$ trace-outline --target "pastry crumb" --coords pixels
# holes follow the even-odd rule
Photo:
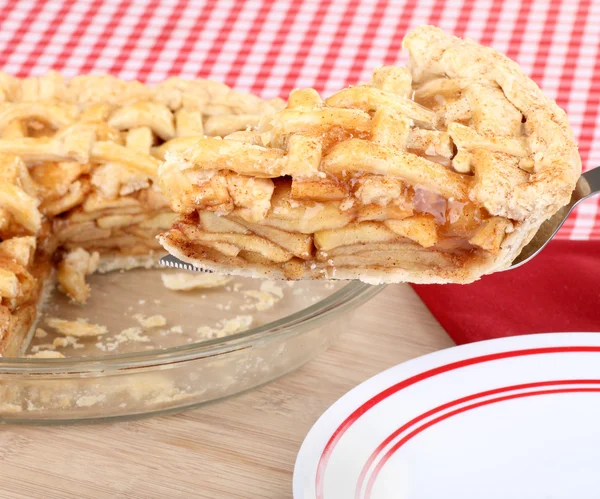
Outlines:
[[[265,280],[261,284],[259,290],[252,290],[242,291],[242,293],[245,297],[245,303],[239,307],[241,311],[249,310],[264,311],[273,307],[276,303],[282,299],[284,295],[283,288],[277,285],[272,281]],[[253,303],[250,298],[253,298],[257,301]]]
[[[102,394],[100,395],[88,395],[79,397],[76,401],[76,405],[79,407],[89,407],[98,403],[102,402],[106,399],[106,395]]]
[[[127,341],[136,342],[149,342],[150,338],[147,336],[142,334],[141,328],[137,327],[130,327],[122,330],[119,334],[115,335],[114,339],[122,343]]]
[[[268,293],[263,292],[256,290],[250,290],[242,292],[247,296],[254,298],[258,301],[257,302],[244,304],[240,306],[240,310],[245,311],[251,310],[262,311],[267,310],[273,307],[275,303],[275,297]]]
[[[100,256],[98,252],[89,253],[84,248],[76,248],[67,254],[58,265],[57,272],[57,279],[59,283],[59,288],[75,301],[82,304],[86,302],[90,294],[90,288],[85,279],[86,276],[96,271],[98,267]]]
[[[148,329],[158,327],[165,326],[167,322],[165,317],[159,314],[147,317],[142,314],[136,314],[133,316],[143,328]]]
[[[0,410],[1,412],[12,413],[21,412],[24,410],[23,409],[20,405],[14,404],[7,402],[3,402],[5,403],[0,403]]]
[[[261,283],[260,287],[260,291],[272,294],[273,295],[282,300],[284,295],[283,292],[283,288],[275,284],[275,282],[268,280],[266,280]]]
[[[249,328],[253,321],[253,317],[250,315],[241,315],[231,319],[221,319],[214,328],[209,326],[203,326],[197,329],[197,333],[203,337],[208,338],[219,338],[245,331]]]
[[[49,318],[45,320],[46,324],[64,336],[83,337],[99,336],[107,333],[107,327],[96,324],[91,324],[81,317],[75,321],[71,321],[55,318]]]
[[[123,330],[119,333],[110,338],[106,338],[105,341],[96,343],[95,346],[103,352],[111,352],[117,349],[122,344],[128,342],[134,342],[145,343],[151,341],[149,337],[143,334],[142,327],[134,326]]]
[[[57,358],[55,359],[65,358],[65,356],[61,353],[57,351],[53,350],[40,350],[33,354],[32,354],[25,356],[28,358],[35,358],[48,359]]]
[[[45,344],[41,344],[32,346],[30,351],[34,354],[44,350],[54,350],[57,348],[51,343],[47,343]]]
[[[178,325],[171,327],[169,331],[176,334],[181,334],[183,333],[183,329],[182,326]]]
[[[53,344],[54,348],[64,348],[71,347],[75,349],[83,348],[85,345],[80,344],[75,336],[67,336],[54,339]]]
[[[138,302],[139,305],[144,305],[146,302],[146,300],[144,299],[140,299]]]
[[[234,278],[216,274],[200,273],[196,274],[184,273],[163,273],[161,276],[163,284],[167,289],[178,291],[185,291],[197,289],[221,287],[230,282]]]
[[[104,352],[111,351],[113,350],[109,350],[107,344],[102,342],[99,342],[95,344],[96,348],[97,348]],[[116,347],[118,345],[115,345],[115,349]]]
[[[239,309],[243,311],[248,310],[264,311],[269,309],[273,307],[278,300],[275,296],[269,293],[263,291],[257,290],[249,290],[242,293],[248,297],[255,298],[257,301],[253,303],[249,303],[241,305]]]
[[[25,356],[29,359],[63,359],[66,357],[61,353],[54,350],[40,350],[40,351],[30,355]]]
[[[35,332],[35,338],[44,338],[48,336],[48,334],[45,330],[41,328],[37,328]]]

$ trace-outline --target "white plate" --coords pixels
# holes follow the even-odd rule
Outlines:
[[[293,485],[294,499],[441,499],[600,498],[600,333],[557,333],[526,336],[481,342],[445,350],[412,360],[383,372],[353,389],[328,409],[309,432],[300,450],[295,467]]]

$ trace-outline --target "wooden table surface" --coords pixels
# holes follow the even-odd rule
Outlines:
[[[270,384],[227,400],[206,405],[196,410],[173,415],[122,423],[52,427],[0,426],[0,498],[188,498],[291,498],[291,483],[295,457],[306,433],[326,408],[350,389],[378,372],[411,358],[454,344],[408,285],[393,285],[358,310],[351,326],[330,349],[298,370]]]

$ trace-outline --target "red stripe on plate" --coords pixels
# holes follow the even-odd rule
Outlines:
[[[550,347],[518,350],[485,355],[458,361],[431,369],[413,376],[391,386],[372,397],[351,413],[335,430],[323,449],[317,468],[315,483],[315,491],[317,499],[323,499],[323,481],[325,470],[332,453],[342,436],[359,418],[373,407],[397,392],[426,379],[458,369],[492,361],[525,356],[561,353],[596,353],[600,352],[600,346],[572,346],[568,347]]]
[[[569,385],[573,385],[600,384],[600,379],[577,379],[575,380],[557,380],[537,382],[515,385],[488,390],[467,396],[445,403],[430,410],[414,418],[396,430],[380,443],[370,456],[363,467],[357,481],[355,496],[356,499],[360,498],[365,479],[372,465],[387,445],[391,443],[394,439],[414,425],[435,414],[455,406],[481,398],[508,392],[513,391],[552,386]]]
[[[462,413],[481,407],[505,401],[522,398],[543,395],[566,393],[595,393],[600,392],[600,388],[562,388],[564,389],[544,390],[513,394],[489,400],[482,401],[469,406],[463,407],[442,415],[426,423],[407,435],[391,448],[378,463],[374,470],[372,475],[369,480],[365,495],[365,499],[370,499],[372,490],[378,475],[385,464],[394,454],[401,447],[410,440],[425,430],[440,422]]]

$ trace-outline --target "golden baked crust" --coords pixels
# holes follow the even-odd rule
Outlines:
[[[478,104],[481,116],[473,117],[475,131],[486,137],[522,137],[524,152],[511,148],[503,152],[510,154],[512,160],[519,159],[519,166],[530,175],[523,181],[507,178],[506,165],[501,162],[494,162],[494,172],[503,180],[509,181],[512,189],[508,191],[487,189],[482,185],[471,194],[474,199],[481,202],[494,214],[535,224],[546,219],[568,202],[581,171],[581,165],[576,143],[565,112],[552,100],[548,98],[532,80],[524,74],[518,64],[499,52],[471,41],[449,36],[439,29],[431,26],[420,26],[407,35],[402,43],[410,52],[412,71],[415,83],[437,77],[449,78],[467,86],[466,98],[469,102]],[[511,129],[509,114],[516,111],[524,117],[523,129],[518,133]],[[460,138],[454,137],[456,145],[460,144]],[[493,105],[493,110],[485,108]],[[490,93],[490,84],[494,90]],[[495,148],[483,147],[488,150]]]
[[[375,70],[371,83],[343,90],[323,101],[313,89],[293,91],[284,110],[282,100],[265,101],[207,80],[187,81],[172,78],[154,87],[104,76],[80,76],[67,81],[57,73],[22,80],[0,73],[0,355],[20,354],[37,317],[37,307],[55,265],[60,287],[82,303],[87,297],[86,273],[155,264],[162,246],[181,259],[214,271],[258,277],[360,279],[367,282],[468,282],[508,266],[544,221],[568,201],[582,167],[565,113],[522,73],[517,64],[492,49],[447,35],[435,27],[423,26],[409,33],[403,43],[411,55],[408,69],[388,67]]]
[[[173,209],[182,214],[170,231],[160,236],[161,245],[174,255],[201,268],[256,277],[354,279],[375,283],[407,281],[421,283],[470,282],[485,274],[506,268],[545,220],[568,202],[582,167],[565,113],[538,88],[513,61],[492,49],[448,35],[433,26],[421,26],[407,35],[403,43],[410,55],[409,68],[384,67],[375,71],[371,83],[345,89],[324,100],[312,89],[293,91],[285,109],[265,116],[254,130],[234,133],[224,138],[204,138],[168,153],[159,170],[159,182]]]
[[[51,72],[41,77],[19,79],[0,73],[0,355],[13,355],[20,352],[35,321],[44,281],[48,279],[55,259],[59,287],[77,301],[84,303],[90,293],[84,277],[91,272],[155,265],[162,250],[155,236],[170,227],[174,218],[166,199],[155,184],[157,169],[165,153],[199,137],[229,134],[257,124],[262,114],[283,107],[280,100],[264,101],[254,96],[233,91],[225,85],[207,80],[186,81],[174,78],[152,87],[136,82],[125,82],[109,76],[79,76],[67,81],[59,74]],[[26,243],[32,245],[26,259],[24,255]]]
[[[42,248],[37,247],[36,239],[32,236],[19,236],[0,242],[0,353],[4,356],[13,356],[23,353],[23,344],[32,330],[35,323],[38,303],[43,296],[44,282],[49,277],[51,270],[51,264],[49,256]]]

